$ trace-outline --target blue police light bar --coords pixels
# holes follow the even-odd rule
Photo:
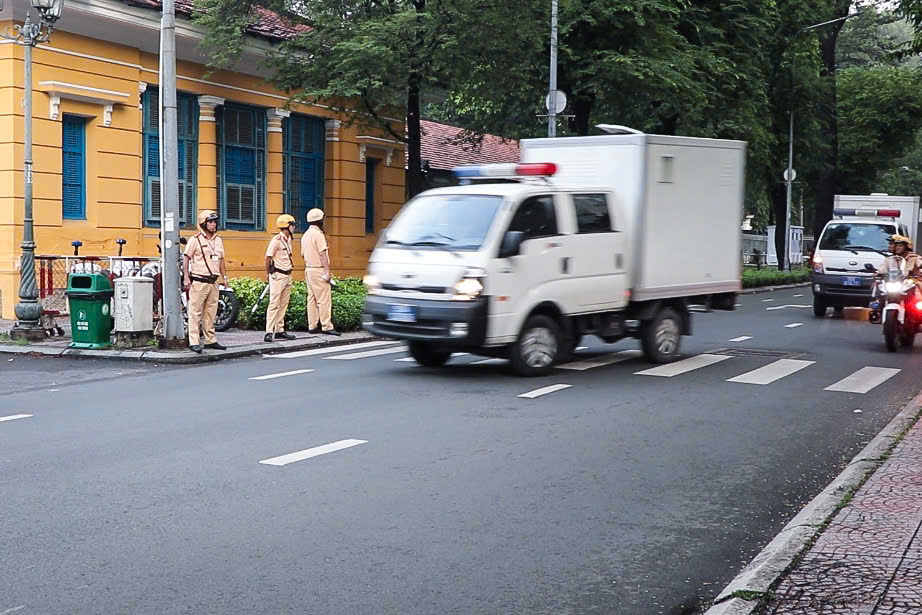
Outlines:
[[[522,163],[518,164],[504,164],[470,165],[453,168],[453,175],[458,178],[518,177],[546,177],[553,176],[557,171],[557,165],[553,163]]]
[[[859,209],[853,208],[849,209],[843,208],[835,208],[833,212],[834,216],[874,217],[888,217],[899,218],[901,215],[901,211],[897,209]]]

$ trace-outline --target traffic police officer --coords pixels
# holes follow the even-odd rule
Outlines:
[[[215,212],[206,210],[198,214],[198,221],[201,232],[191,237],[186,246],[183,257],[184,289],[189,292],[188,313],[188,334],[190,349],[194,352],[201,354],[200,328],[205,338],[205,348],[224,351],[226,347],[218,343],[215,331],[215,323],[217,315],[219,288],[217,283],[220,278],[227,282],[223,240],[217,233],[218,216]]]
[[[293,260],[292,255],[292,236],[297,226],[294,217],[287,214],[278,216],[276,227],[280,229],[279,233],[273,237],[269,244],[266,252],[265,265],[269,282],[270,296],[266,322],[266,334],[264,340],[269,343],[275,339],[282,339],[293,340],[295,336],[285,331],[285,317],[289,303],[292,281]]]
[[[333,336],[339,336],[332,323],[331,284],[330,261],[327,241],[323,232],[324,213],[321,209],[315,208],[308,211],[307,218],[310,227],[301,240],[301,249],[306,265],[305,278],[309,287],[308,306],[308,325],[310,333],[321,333]]]

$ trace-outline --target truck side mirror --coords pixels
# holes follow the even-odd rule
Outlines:
[[[876,272],[876,270],[872,263],[867,263],[864,265],[864,269],[869,272],[872,273]]]
[[[507,231],[503,238],[498,256],[500,258],[507,258],[521,254],[520,253],[521,245],[525,238],[525,233],[518,231]]]

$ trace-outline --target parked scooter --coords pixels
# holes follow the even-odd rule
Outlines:
[[[899,345],[911,348],[922,323],[922,301],[918,294],[915,279],[906,268],[906,261],[896,256],[888,256],[886,260],[887,274],[878,274],[872,294],[870,322],[882,322],[885,342],[888,352],[895,352]]]

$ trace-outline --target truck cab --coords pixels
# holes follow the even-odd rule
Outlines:
[[[900,221],[900,209],[858,208],[835,208],[834,213],[835,218],[827,224],[817,241],[811,264],[814,315],[822,318],[829,307],[841,312],[844,307],[867,307],[871,299],[874,274],[885,258],[890,237],[897,233],[909,236],[908,226]]]
[[[622,226],[624,217],[613,194],[603,188],[562,188],[539,179],[554,173],[557,165],[535,163],[487,170],[520,177],[517,183],[488,183],[430,190],[412,199],[383,234],[371,257],[365,283],[369,293],[365,305],[364,328],[376,334],[408,340],[411,354],[423,365],[443,364],[453,351],[462,350],[509,358],[521,373],[540,373],[575,347],[581,333],[572,326],[580,314],[622,313],[629,302],[626,273],[629,262],[629,239]],[[615,324],[605,323],[616,336],[624,331],[623,317]],[[675,338],[682,332],[684,323],[676,322]]]

